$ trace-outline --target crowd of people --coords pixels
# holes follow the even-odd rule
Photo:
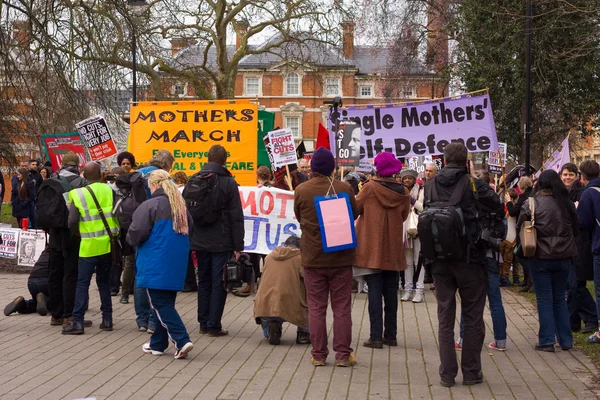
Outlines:
[[[159,150],[146,165],[137,165],[134,155],[125,151],[117,156],[118,167],[102,172],[100,164],[89,162],[80,172],[78,155],[70,152],[63,157],[61,169],[53,172],[35,160],[21,166],[12,182],[13,213],[22,228],[26,219],[30,227],[42,227],[49,235],[48,245],[29,278],[30,301],[20,296],[5,307],[4,314],[51,313],[50,325],[62,326],[63,335],[81,335],[93,324],[85,318],[93,273],[100,293],[102,318],[99,330],[113,330],[112,295],[127,305],[132,294],[138,329],[153,335],[141,348],[146,354],[163,355],[172,341],[175,358],[185,358],[194,346],[175,306],[178,291],[197,292],[199,333],[217,337],[230,334],[222,322],[227,293],[225,266],[247,259],[253,272],[234,293],[246,297],[260,276],[253,315],[270,345],[280,344],[284,321],[297,326],[297,344],[312,344],[312,365],[325,366],[328,358],[326,315],[329,302],[333,313],[333,348],[336,366],[349,367],[357,363],[352,347],[352,293],[356,280],[364,284],[368,299],[370,334],[363,346],[375,349],[398,345],[398,301],[423,302],[425,283],[433,281],[438,305],[441,386],[452,387],[458,373],[457,350],[461,350],[463,385],[482,383],[481,352],[485,337],[483,313],[487,297],[491,314],[494,338],[486,347],[496,351],[507,351],[507,325],[500,286],[520,285],[536,294],[540,324],[537,351],[555,352],[555,342],[564,352],[573,346],[572,332],[590,333],[587,342],[600,344],[600,228],[600,166],[593,160],[563,165],[560,173],[548,169],[535,177],[521,177],[516,188],[495,187],[488,174],[470,171],[466,147],[453,142],[444,149],[445,166],[440,171],[434,163],[425,165],[424,178],[406,167],[389,152],[377,154],[372,175],[351,171],[340,177],[333,154],[325,148],[316,149],[310,161],[301,159],[289,179],[274,180],[269,167],[257,167],[257,186],[294,190],[294,211],[303,235],[290,237],[266,256],[259,254],[244,255],[244,217],[238,186],[227,166],[227,150],[218,144],[208,150],[208,162],[192,178],[179,171],[171,175],[174,159],[169,151]],[[315,197],[344,194],[356,228],[356,245],[333,251],[326,250]],[[36,203],[36,195],[48,185],[45,181],[61,182],[67,196],[65,220],[50,224]],[[534,252],[526,258],[520,233],[524,225],[534,225],[537,235]],[[461,310],[459,335],[455,338],[456,292],[460,294]],[[588,280],[595,281],[596,302],[585,286]]]

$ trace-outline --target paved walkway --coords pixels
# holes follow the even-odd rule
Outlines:
[[[229,337],[213,338],[199,335],[196,319],[196,295],[180,294],[177,306],[191,334],[195,347],[188,360],[174,360],[172,346],[162,358],[143,354],[140,346],[149,339],[149,334],[136,332],[133,304],[114,306],[115,331],[100,332],[99,296],[93,291],[87,316],[95,323],[83,336],[62,336],[59,328],[48,325],[50,318],[37,315],[14,315],[0,318],[0,399],[73,399],[89,397],[100,399],[302,399],[450,399],[566,399],[570,398],[595,399],[600,387],[596,382],[598,371],[580,351],[548,353],[537,352],[532,348],[536,341],[537,317],[533,307],[523,298],[508,291],[503,292],[509,327],[509,350],[505,353],[483,351],[484,384],[469,387],[460,386],[462,375],[457,376],[458,385],[451,389],[440,387],[438,372],[436,299],[428,289],[424,304],[402,303],[399,310],[399,347],[386,347],[382,350],[367,349],[360,345],[368,336],[369,327],[366,294],[355,294],[353,308],[353,343],[359,363],[355,368],[334,368],[330,357],[328,366],[315,369],[310,362],[310,347],[295,344],[295,329],[285,324],[282,345],[270,346],[262,337],[261,331],[252,318],[253,298],[228,297],[223,323],[230,331]],[[18,295],[25,295],[27,275],[0,274],[0,305],[4,305]],[[486,309],[486,343],[492,339],[490,311]]]

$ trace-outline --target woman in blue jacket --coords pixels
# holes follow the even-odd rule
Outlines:
[[[175,359],[185,358],[193,348],[193,344],[179,315],[175,308],[175,304],[177,292],[183,290],[187,267],[187,256],[189,252],[189,235],[192,224],[183,199],[168,173],[163,170],[156,170],[149,174],[148,183],[152,197],[140,205],[133,215],[132,222],[127,234],[127,242],[137,248],[136,263],[136,288],[144,288],[157,321],[157,325],[149,343],[144,344],[142,349],[147,354],[162,355],[169,345],[169,338],[175,343]]]
[[[17,184],[12,189],[11,195],[12,211],[12,215],[17,219],[19,228],[22,228],[22,223],[24,218],[28,218],[30,222],[32,220],[35,204],[35,188],[33,182],[29,182],[29,171],[23,167],[17,171]]]

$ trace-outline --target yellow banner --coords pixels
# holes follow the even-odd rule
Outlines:
[[[258,113],[257,106],[248,100],[236,101],[218,100],[214,101],[151,102],[139,102],[131,107],[129,149],[135,156],[138,162],[146,163],[159,150],[166,149],[174,155],[175,162],[172,172],[183,171],[188,175],[196,174],[208,160],[208,151],[215,143],[224,146],[228,153],[227,168],[235,178],[238,184],[245,186],[252,186],[256,185]]]

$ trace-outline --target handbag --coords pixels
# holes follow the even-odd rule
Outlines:
[[[418,216],[414,208],[412,208],[409,214],[407,221],[407,226],[406,230],[408,235],[413,237],[417,236],[418,232]]]
[[[524,257],[531,257],[535,256],[537,244],[537,232],[535,226],[535,201],[533,197],[528,198],[531,211],[531,220],[524,222],[519,234],[521,244],[521,248]]]
[[[85,186],[85,189],[87,189],[91,196],[97,208],[99,214],[103,222],[106,231],[110,239],[111,257],[113,266],[120,265],[122,260],[122,247],[119,238],[119,231],[115,234],[112,233],[103,211],[94,193],[89,186]]]

